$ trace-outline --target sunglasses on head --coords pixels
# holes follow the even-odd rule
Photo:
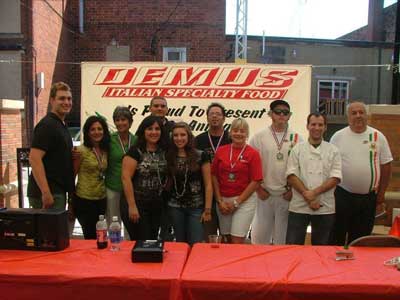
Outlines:
[[[278,115],[283,114],[285,116],[289,115],[290,113],[290,111],[286,109],[275,109],[271,111],[274,111],[272,112]]]

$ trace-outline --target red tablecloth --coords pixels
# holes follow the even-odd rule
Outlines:
[[[132,263],[130,254],[134,242],[123,242],[119,252],[112,252],[108,249],[98,250],[95,241],[71,240],[71,246],[63,251],[59,252],[44,252],[22,251],[0,250],[0,300],[39,299],[71,300],[82,299],[88,300],[133,299],[151,300],[156,299],[176,299],[176,293],[179,289],[179,279],[189,251],[188,245],[183,243],[166,243],[165,248],[168,252],[164,254],[164,263]]]
[[[400,237],[400,216],[396,216],[393,223],[390,231],[389,234],[395,236]]]
[[[335,261],[335,252],[340,247],[326,246],[313,247],[309,246],[266,246],[244,245],[222,245],[218,248],[213,248],[208,244],[196,244],[192,250],[183,272],[181,284],[182,293],[181,297],[185,300],[194,299],[198,300],[223,299],[235,300],[280,299],[320,299],[324,300],[335,299],[400,299],[400,273],[396,268],[384,266],[383,262],[395,256],[400,256],[400,248],[368,248],[362,247],[352,248],[356,259],[347,261]]]

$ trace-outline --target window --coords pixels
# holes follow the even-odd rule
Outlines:
[[[20,0],[15,0],[13,1],[0,1],[0,33],[15,34],[21,33],[21,17],[20,4],[21,6]]]
[[[186,62],[186,48],[178,48],[168,47],[164,47],[163,50],[163,61],[166,62]]]
[[[349,81],[341,80],[318,80],[318,111],[325,114],[330,115],[344,115],[347,102],[349,98]]]

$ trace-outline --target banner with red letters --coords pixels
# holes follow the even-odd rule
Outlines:
[[[278,99],[283,99],[289,102],[293,113],[289,125],[306,137],[306,118],[310,110],[311,80],[311,66],[305,65],[226,64],[194,63],[177,64],[173,63],[143,62],[122,63],[110,62],[84,62],[82,68],[81,123],[83,125],[87,117],[94,114],[100,115],[106,118],[111,130],[115,128],[112,119],[112,114],[115,107],[121,105],[129,107],[135,119],[131,131],[135,132],[142,119],[149,114],[149,106],[151,98],[155,96],[161,96],[167,98],[168,108],[168,119],[187,122],[193,130],[195,135],[207,129],[206,109],[211,102],[218,102],[224,105],[226,109],[226,121],[225,128],[229,128],[233,118],[243,118],[247,120],[250,126],[250,136],[270,124],[268,113],[271,101]]]

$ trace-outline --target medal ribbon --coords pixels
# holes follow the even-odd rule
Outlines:
[[[278,141],[278,139],[276,133],[273,128],[271,124],[270,129],[273,136],[278,149],[278,153],[282,152],[280,151],[283,145],[285,139],[287,135],[288,130],[288,126],[286,126],[284,134],[281,140],[282,141]]]
[[[93,149],[92,149],[95,155],[96,159],[98,163],[98,167],[100,174],[101,177],[102,174],[101,173],[103,172],[102,168],[103,164],[103,156],[101,151],[100,149],[100,153],[99,155],[94,147]]]
[[[122,150],[125,155],[126,153],[126,151],[121,139],[119,133],[118,135],[118,139]],[[128,142],[128,150],[131,146],[131,137],[130,133],[127,134],[129,135]]]
[[[236,159],[234,163],[232,163],[232,161],[233,147],[231,143],[230,152],[230,163],[231,169],[232,171],[236,164],[237,163],[244,152],[246,147],[247,147],[247,144],[244,145]]]
[[[209,131],[208,134],[207,132],[208,136],[209,142],[211,146],[214,153],[215,154],[220,145],[221,142],[224,135],[224,131],[223,133],[220,137],[216,147],[215,148],[211,138]]]

